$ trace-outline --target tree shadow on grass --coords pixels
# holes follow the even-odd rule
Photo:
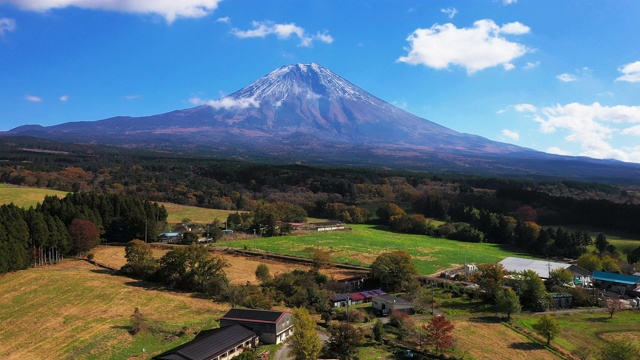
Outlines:
[[[505,321],[506,320],[502,318],[497,316],[492,316],[489,315],[485,316],[480,316],[470,317],[469,320],[470,322],[483,323],[501,323]]]
[[[517,350],[531,351],[536,350],[544,350],[545,346],[544,345],[528,342],[517,342],[509,344],[509,348]]]
[[[603,323],[607,323],[611,321],[611,318],[607,316],[602,316],[604,317],[593,317],[585,318],[586,321],[591,322]]]
[[[111,270],[100,268],[98,269],[94,269],[90,270],[91,272],[99,274],[113,275],[117,274],[117,273]]]

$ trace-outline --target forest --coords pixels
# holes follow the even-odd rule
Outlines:
[[[23,209],[12,204],[0,206],[0,274],[7,272],[20,270],[48,263],[54,263],[67,256],[77,254],[83,254],[100,244],[101,241],[127,241],[148,236],[155,236],[166,224],[167,213],[164,207],[149,202],[137,195],[125,194],[98,194],[94,192],[79,193],[71,193],[62,199],[55,197],[47,197],[35,208]]]
[[[440,236],[455,240],[507,244],[541,256],[556,255],[575,259],[585,253],[592,242],[588,234],[556,227],[543,229],[538,223],[577,227],[586,226],[625,232],[636,237],[640,232],[640,194],[635,187],[612,184],[586,183],[567,180],[532,178],[494,178],[448,173],[421,173],[385,169],[312,167],[298,164],[259,164],[244,161],[159,153],[92,145],[68,144],[28,138],[13,138],[1,140],[0,182],[22,186],[41,187],[72,192],[68,200],[47,199],[35,210],[8,209],[4,211],[20,214],[36,211],[52,224],[58,219],[67,229],[75,218],[93,221],[104,240],[126,242],[134,238],[144,238],[144,229],[150,238],[163,229],[166,212],[150,202],[167,202],[211,208],[249,211],[250,215],[232,214],[228,222],[232,228],[249,232],[257,229],[264,237],[285,234],[287,229],[275,223],[303,221],[307,216],[339,220],[349,223],[375,222],[393,231]],[[26,240],[27,248],[40,246],[39,240]],[[74,202],[74,211],[67,211],[67,202]],[[70,245],[53,246],[70,252]],[[437,226],[427,219],[435,219],[445,223]],[[137,208],[131,212],[118,212],[125,208]]]

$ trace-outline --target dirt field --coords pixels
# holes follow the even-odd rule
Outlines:
[[[309,270],[308,266],[300,264],[287,263],[279,262],[267,259],[260,259],[231,255],[220,252],[216,252],[215,254],[224,258],[231,265],[225,271],[230,281],[235,284],[246,284],[248,280],[253,283],[257,282],[254,274],[256,269],[259,264],[266,264],[269,268],[271,274],[274,275],[281,273],[288,272],[296,268],[304,270]],[[126,264],[124,247],[120,246],[100,246],[94,250],[95,260],[108,266],[115,268],[119,268]],[[322,271],[331,277],[338,279],[353,275],[352,271],[336,269],[327,269]],[[154,249],[154,257],[161,258],[168,250]]]
[[[477,360],[488,359],[486,360],[505,359],[516,360],[520,359],[524,360],[537,359],[535,360],[554,359],[559,358],[547,351],[542,347],[533,343],[525,337],[509,329],[500,323],[469,321],[462,322],[458,321],[454,321],[455,328],[454,333],[458,343],[457,348],[462,349],[466,349],[468,354]]]

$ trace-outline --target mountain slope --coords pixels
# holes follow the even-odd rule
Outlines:
[[[0,135],[27,135],[66,141],[87,142],[176,151],[188,151],[269,161],[299,161],[324,164],[387,166],[437,171],[476,172],[494,175],[505,174],[528,176],[564,176],[581,179],[590,176],[594,168],[608,172],[607,177],[637,177],[639,166],[617,162],[555,156],[516,146],[492,141],[478,136],[460,133],[409,113],[374,96],[318,64],[295,64],[279,68],[227,97],[215,101],[203,102],[197,107],[146,117],[121,117],[89,122],[75,122],[46,127],[30,125],[16,128]]]

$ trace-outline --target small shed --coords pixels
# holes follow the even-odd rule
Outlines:
[[[349,296],[349,297],[351,300],[351,304],[360,304],[364,302],[365,298],[365,296],[358,292],[354,293],[350,293]]]
[[[342,307],[347,306],[347,304],[350,298],[349,299],[349,294],[345,293],[341,294],[335,294],[330,297],[331,305],[333,307]]]
[[[389,295],[379,295],[373,297],[372,302],[372,306],[375,312],[384,315],[386,315],[393,311],[403,312],[409,314],[414,314],[415,312],[414,304],[407,300],[397,297]]]
[[[365,280],[363,276],[353,276],[345,278],[336,281],[344,285],[345,291],[352,292],[359,291],[363,289],[364,287],[364,282]]]
[[[552,296],[553,302],[553,307],[557,309],[560,308],[570,308],[572,303],[573,297],[570,293],[562,292],[556,292],[549,294]]]
[[[372,302],[373,297],[382,295],[386,295],[387,293],[380,289],[374,289],[376,290],[371,290],[359,292],[364,296],[364,298],[363,302],[365,303]]]

